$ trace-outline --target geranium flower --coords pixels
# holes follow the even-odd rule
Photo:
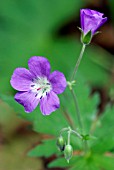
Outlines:
[[[53,71],[55,72],[50,73],[50,65],[49,61],[45,58],[40,56],[34,56],[29,59],[28,64],[29,70],[28,70],[25,68],[17,68],[15,69],[10,82],[13,88],[19,91],[14,97],[17,102],[24,106],[26,112],[30,113],[31,112],[37,107],[38,103],[40,103],[40,108],[41,112],[45,115],[49,115],[52,112],[59,108],[60,104],[60,103],[58,96],[56,95],[62,93],[65,89],[67,85],[66,80],[64,74],[58,71]]]
[[[86,9],[81,9],[80,12],[81,24],[81,28],[84,33],[85,36],[90,30],[92,33],[92,35],[94,35],[98,29],[100,27],[107,21],[107,17],[102,18],[104,17],[103,16],[104,14],[94,10]]]

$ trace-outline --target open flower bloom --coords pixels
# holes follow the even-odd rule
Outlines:
[[[80,10],[81,24],[81,28],[84,33],[84,35],[88,33],[90,31],[91,31],[93,36],[98,29],[100,27],[107,21],[107,17],[103,18],[103,15],[105,14],[96,11],[94,10],[86,9],[82,9]]]
[[[13,88],[19,91],[15,96],[15,100],[19,103],[24,106],[26,112],[30,113],[31,112],[37,107],[38,103],[40,103],[40,107],[41,111],[44,115],[48,115],[52,112],[59,108],[60,104],[59,99],[57,95],[58,94],[62,93],[65,89],[67,84],[64,76],[62,72],[56,71],[50,73],[50,64],[48,60],[46,58],[37,56],[34,56],[30,58],[28,62],[29,70],[28,70],[25,68],[17,68],[15,69],[10,82]]]

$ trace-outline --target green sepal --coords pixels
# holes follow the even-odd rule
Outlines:
[[[73,81],[69,82],[71,81],[67,81],[67,84],[70,90],[72,90],[73,86],[77,83],[76,82],[74,79]]]
[[[90,134],[85,134],[87,135],[81,135],[82,137],[83,142],[85,140],[92,140],[90,139],[95,140],[97,139],[97,137],[89,135]]]
[[[92,32],[90,30],[88,33],[84,35],[84,33],[82,33],[81,38],[81,42],[86,45],[90,44],[92,37]]]
[[[82,34],[83,32],[83,30],[79,27],[77,27]]]
[[[82,140],[90,140],[90,135],[88,134],[84,135],[80,135],[82,136]]]
[[[100,31],[96,31],[98,32],[95,32],[93,36],[97,35],[98,34],[103,33]]]

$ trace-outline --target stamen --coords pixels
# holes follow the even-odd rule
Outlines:
[[[36,98],[38,94],[35,94],[35,96]]]
[[[31,87],[34,87],[36,85],[31,85]]]
[[[31,90],[34,94],[34,96],[39,98],[40,99],[45,98],[43,97],[47,96],[51,89],[51,84],[48,80],[48,79],[43,77],[39,77],[35,79],[32,79],[33,83],[31,83],[30,88],[31,86]]]
[[[46,83],[46,85],[50,85],[50,83]]]
[[[41,89],[42,88],[38,88],[37,91]]]
[[[41,100],[43,96],[41,96],[40,98]]]

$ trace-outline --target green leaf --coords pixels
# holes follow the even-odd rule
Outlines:
[[[41,144],[40,144],[30,151],[28,152],[28,156],[35,157],[43,157],[41,156],[45,157],[43,156],[47,157],[51,156],[57,152],[56,141],[55,139],[50,139],[48,140],[43,140]]]
[[[113,108],[109,107],[108,107],[104,113],[100,116],[96,124],[96,128],[94,134],[97,138],[97,140],[95,140],[93,146],[92,145],[92,150],[95,152],[102,153],[107,152],[114,148],[114,122],[113,124],[114,120],[114,114],[113,116],[114,110],[114,106]]]
[[[0,99],[6,103],[12,108],[13,108],[15,112],[16,112],[18,116],[29,121],[32,121],[38,118],[38,114],[37,111],[35,111],[29,114],[25,112],[23,106],[18,103],[15,101],[13,96],[2,95],[1,93],[0,98]]]
[[[66,163],[64,158],[59,158],[50,163],[49,166],[50,168],[55,167],[69,167],[69,170],[73,170],[77,169],[82,170],[100,170],[102,169],[107,170],[111,169],[109,170],[113,170],[114,166],[113,161],[113,157],[109,157],[102,155],[92,155],[88,158],[81,156],[73,156],[73,157],[69,163],[68,165],[67,161]]]
[[[80,161],[80,158],[82,161],[81,157],[77,156],[74,157],[74,155],[71,160],[70,160],[68,164],[64,157],[60,157],[50,163],[49,163],[48,167],[50,168],[54,167],[58,167],[58,164],[59,166],[64,168],[69,167],[73,165],[75,165],[73,164],[79,161]]]
[[[39,115],[38,113],[38,118],[36,119],[34,119],[33,125],[33,129],[37,132],[43,133],[44,134],[48,134],[56,136],[58,136],[61,129],[65,127],[68,127],[68,123],[61,111],[60,109],[58,110],[50,115],[51,116],[45,116],[40,113]]]

